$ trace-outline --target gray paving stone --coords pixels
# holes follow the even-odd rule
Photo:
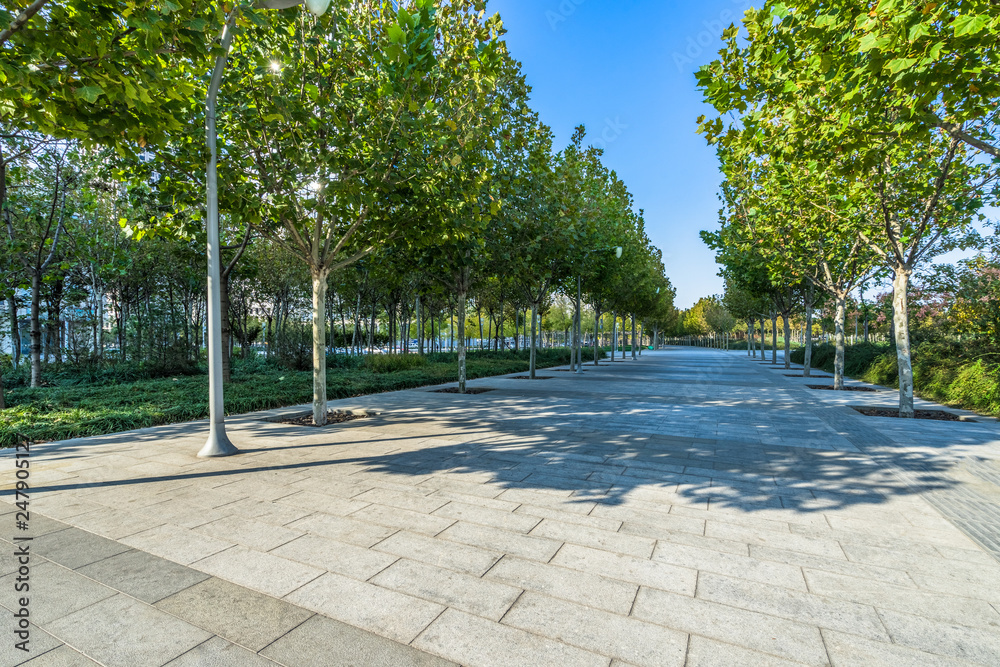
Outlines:
[[[454,519],[411,511],[404,509],[373,504],[351,514],[350,518],[364,522],[369,522],[386,527],[424,533],[430,535],[436,535],[455,523]]]
[[[757,667],[797,667],[804,663],[795,662],[731,644],[728,644],[697,635],[691,635],[688,647],[686,667],[731,667],[743,665]]]
[[[312,612],[255,591],[213,577],[158,602],[155,606],[190,623],[257,652],[312,616]]]
[[[505,556],[485,576],[519,588],[533,590],[537,592],[620,614],[627,615],[635,597],[637,585],[603,576],[517,558]]]
[[[276,526],[260,521],[243,517],[230,516],[204,524],[195,528],[196,532],[261,551],[270,551],[303,535],[301,531]]]
[[[150,604],[207,579],[207,575],[192,569],[141,551],[130,550],[80,568],[79,573]]]
[[[362,547],[370,547],[380,542],[396,532],[398,528],[392,528],[344,517],[315,513],[287,525],[290,528],[303,531]]]
[[[514,532],[527,533],[539,524],[541,519],[528,515],[514,513],[455,501],[451,501],[435,511],[434,515],[503,529]]]
[[[26,667],[95,667],[100,665],[82,654],[64,644],[54,649],[41,654],[27,662],[23,663]]]
[[[550,519],[545,519],[532,530],[530,534],[569,543],[601,549],[611,552],[646,558],[651,556],[656,543],[654,539],[608,531],[555,521]]]
[[[562,545],[558,541],[511,532],[500,529],[462,522],[458,522],[437,536],[443,539],[489,550],[494,550],[547,563]]]
[[[71,527],[64,530],[52,532],[34,539],[31,544],[33,551],[51,561],[72,569],[76,569],[94,562],[127,551],[128,547],[116,542],[76,528]]]
[[[455,664],[440,658],[325,617],[315,616],[263,650],[261,654],[289,667],[311,667],[315,665],[334,665],[346,667],[444,667]]]
[[[327,573],[286,596],[287,601],[351,625],[403,643],[409,643],[445,609],[441,605],[332,573]]]
[[[31,565],[30,580],[30,611],[33,622],[47,628],[50,622],[114,595],[115,591],[80,574],[46,561],[36,561]],[[13,592],[16,573],[0,578],[0,590]],[[0,596],[0,603],[11,610],[17,598],[12,594]]]
[[[233,546],[230,542],[206,536],[169,524],[121,538],[121,543],[133,548],[151,553],[175,562],[187,565]]]
[[[715,551],[676,543],[659,541],[652,556],[653,560],[665,562],[682,567],[691,568],[784,587],[792,589],[807,590],[800,568],[772,562],[759,560],[749,557]]]
[[[827,665],[827,656],[818,628],[760,613],[731,607],[699,599],[643,587],[639,591],[632,613],[634,617],[684,632],[695,634],[756,651],[811,665]]]
[[[30,624],[28,629],[29,635],[27,647],[28,651],[22,651],[15,646],[17,642],[22,641],[19,637],[16,641],[12,632],[14,628],[12,624],[4,627],[11,633],[0,644],[0,665],[19,665],[57,649],[64,644],[60,641],[34,624]],[[8,616],[6,610],[3,615]]]
[[[1000,633],[995,628],[989,629],[971,628],[933,620],[920,616],[881,609],[879,613],[887,629],[896,643],[930,653],[964,659],[981,665],[993,665],[1000,664]]]
[[[322,575],[323,570],[271,554],[256,551],[237,545],[196,562],[192,565],[195,569],[269,595],[280,598]]]
[[[109,667],[133,667],[137,665],[164,664],[210,638],[211,634],[143,603],[123,595],[116,595],[61,618],[47,625],[52,633],[94,660]]]
[[[588,650],[625,661],[630,664],[651,667],[665,667],[684,664],[688,639],[687,634],[653,624],[527,591],[503,618],[503,623]]]
[[[512,665],[572,665],[576,667],[607,667],[610,661],[607,657],[580,649],[511,627],[506,626],[460,611],[449,609],[439,616],[428,629],[413,641],[414,647],[443,656],[457,663],[470,667],[508,667]]]
[[[213,638],[197,646],[166,664],[167,667],[277,667],[277,663],[242,647],[218,637]]]

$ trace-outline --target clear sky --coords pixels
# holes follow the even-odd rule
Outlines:
[[[714,152],[696,132],[695,118],[707,111],[696,86],[694,73],[699,66],[712,60],[721,46],[721,32],[752,4],[746,0],[675,1],[671,0],[489,0],[488,12],[501,14],[508,32],[506,39],[511,55],[521,62],[532,91],[532,106],[555,132],[557,148],[567,144],[574,126],[586,124],[591,142],[605,148],[605,164],[618,173],[635,197],[637,207],[644,209],[648,236],[663,252],[667,274],[677,289],[676,307],[687,308],[700,297],[723,291],[713,253],[700,241],[698,231],[716,226],[718,215],[717,189],[721,180]]]

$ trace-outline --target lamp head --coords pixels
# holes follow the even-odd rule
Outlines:
[[[322,16],[328,9],[331,0],[305,0],[305,3],[308,10],[316,16]]]
[[[615,252],[616,258],[620,259],[622,256],[623,252],[623,248],[621,246],[617,246]]]

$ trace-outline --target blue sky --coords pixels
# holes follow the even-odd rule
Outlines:
[[[648,236],[663,252],[667,273],[677,290],[676,306],[689,308],[699,297],[723,291],[713,253],[699,240],[698,231],[716,226],[718,208],[717,189],[721,179],[714,152],[696,132],[695,118],[706,112],[693,75],[697,67],[712,60],[721,45],[721,32],[751,5],[747,0],[705,0],[698,2],[635,0],[489,0],[488,12],[501,14],[508,32],[506,40],[513,56],[520,61],[532,89],[532,106],[555,132],[557,148],[567,144],[574,126],[585,124],[592,142],[605,148],[605,165],[617,171],[635,197],[637,206],[644,209]]]

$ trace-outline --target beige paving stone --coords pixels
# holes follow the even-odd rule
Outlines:
[[[539,524],[541,519],[528,515],[516,514],[511,511],[504,511],[455,501],[451,501],[435,511],[434,515],[503,529],[514,532],[527,533]]]
[[[569,543],[645,558],[649,558],[652,554],[656,541],[650,538],[628,535],[545,519],[529,534]]]
[[[372,504],[350,515],[350,518],[364,522],[370,522],[383,526],[398,529],[403,529],[432,535],[436,535],[455,523],[455,519],[406,510],[398,508]]]
[[[637,585],[603,576],[551,565],[545,565],[532,561],[509,556],[505,556],[487,573],[485,577],[518,587],[624,615],[628,614],[636,595]]]
[[[406,559],[400,559],[372,579],[371,583],[402,593],[434,602],[493,620],[499,621],[522,592],[520,588]]]
[[[549,561],[562,544],[558,541],[511,532],[500,529],[459,521],[438,535],[442,539],[487,549],[491,549],[517,556],[545,562]]]
[[[341,516],[345,516],[366,506],[371,503],[363,501],[347,499],[333,495],[318,493],[314,491],[300,491],[279,499],[278,504],[291,506],[312,511]]]
[[[986,665],[1000,664],[1000,634],[995,627],[987,629],[965,627],[950,623],[933,620],[920,616],[885,610],[880,610],[880,615],[895,643],[930,653],[964,659],[977,664]],[[913,610],[921,612],[925,610]]]
[[[424,489],[417,491],[400,492],[396,490],[381,488],[375,488],[353,497],[352,500],[414,511],[424,514],[429,514],[447,504],[448,500],[444,498],[427,495],[432,493],[432,489]]]
[[[441,605],[332,573],[327,573],[290,594],[285,599],[290,602],[354,626],[403,643],[408,644],[438,616],[445,608]]]
[[[944,622],[993,629],[1000,633],[1000,617],[988,603],[980,600],[926,592],[917,589],[893,586],[868,579],[848,577],[820,571],[805,569],[805,575],[811,591],[817,594],[903,612],[915,613]]]
[[[847,559],[838,542],[786,532],[774,531],[763,531],[741,527],[723,522],[708,521],[706,525],[705,536],[743,542],[753,546],[766,546],[801,552],[833,559]]]
[[[595,508],[596,504],[589,501],[568,498],[569,493],[546,493],[536,489],[514,488],[509,488],[499,495],[497,499],[513,502],[527,504],[539,507],[547,507],[570,513],[587,515]]]
[[[397,531],[397,529],[369,523],[350,518],[316,513],[287,525],[289,529],[299,530],[363,547],[371,547]]]
[[[641,524],[650,528],[648,530],[661,530],[665,532],[684,532],[699,535],[704,535],[705,521],[702,519],[671,513],[669,504],[660,510],[644,509],[639,507],[631,506],[624,507],[615,505],[599,505],[591,512],[592,516],[611,518],[634,524]]]
[[[862,636],[879,641],[891,642],[873,606],[865,605],[782,588],[703,572],[698,578],[697,597],[703,599],[747,610],[756,611],[791,620]]]
[[[0,604],[12,612],[20,597],[20,593],[29,592],[29,612],[33,622],[47,628],[51,622],[115,595],[116,591],[82,575],[44,560],[34,560],[30,569],[29,591],[15,591],[15,579],[20,575],[13,573],[0,578],[0,590],[5,591],[5,595],[0,596]]]
[[[517,601],[503,619],[503,623],[591,651],[622,660],[634,665],[653,667],[666,667],[684,664],[688,638],[687,634],[635,619],[527,591]]]
[[[220,507],[216,511],[223,511],[228,515],[247,518],[278,526],[283,526],[310,515],[312,511],[306,509],[283,504],[284,498],[272,502],[251,498],[245,498]]]
[[[243,545],[258,551],[270,551],[303,535],[302,531],[293,530],[242,517],[230,516],[196,527],[194,531],[208,536]]]
[[[622,580],[628,582],[694,596],[698,572],[694,569],[675,566],[664,562],[641,558],[570,544],[565,544],[550,563],[560,566]]]
[[[276,667],[278,664],[246,649],[218,637],[213,638],[197,646],[166,664],[164,667]]]
[[[760,613],[731,607],[699,599],[643,587],[639,591],[631,616],[680,631],[695,634],[756,651],[811,665],[828,665],[825,649],[818,628]]]
[[[903,570],[866,565],[840,559],[831,559],[795,551],[759,546],[750,546],[750,556],[757,559],[776,562],[860,578],[867,578],[903,587],[914,587],[914,581],[908,573]]]
[[[556,520],[565,523],[574,524],[612,532],[616,532],[622,527],[622,521],[614,518],[608,518],[592,515],[582,515],[563,511],[549,507],[541,507],[528,504],[520,504],[515,511],[515,514],[525,514],[536,517]]]
[[[127,536],[119,540],[125,545],[148,552],[175,562],[187,565],[231,547],[234,543],[206,536],[170,524],[166,524],[149,530]]]
[[[659,541],[655,549],[652,559],[680,566],[776,585],[792,589],[806,590],[806,585],[800,568],[779,563],[758,560],[750,557],[731,554],[676,543]]]
[[[39,655],[37,649],[33,649],[33,654],[38,656],[23,663],[17,663],[29,667],[99,667],[99,663],[93,661],[77,651],[64,644]],[[41,633],[36,628],[33,632],[33,642]],[[0,652],[0,664],[9,664],[3,661],[4,656]]]
[[[875,641],[852,635],[825,629],[822,632],[830,659],[833,667],[895,667],[903,664],[909,667],[968,667],[974,663],[937,654],[921,651],[897,644]]]
[[[769,667],[797,667],[804,663],[795,662],[742,647],[717,641],[697,635],[691,635],[688,649],[686,667],[734,667],[738,666]]]
[[[313,535],[305,535],[272,550],[271,554],[364,581],[379,573],[397,560],[396,556]]]
[[[78,527],[101,536],[113,539],[118,539],[134,533],[140,532],[165,524],[166,520],[156,518],[140,511],[130,511],[102,508],[95,511],[73,516],[73,524]]]
[[[586,651],[515,628],[501,625],[480,617],[449,608],[424,632],[412,643],[414,647],[440,655],[468,667],[509,667],[513,665],[572,665],[576,667],[608,667],[610,660],[606,657]]]
[[[620,533],[652,538],[666,542],[680,544],[727,553],[744,556],[750,555],[750,548],[746,543],[722,539],[707,537],[699,533],[669,530],[661,527],[643,523],[629,521],[625,521],[620,529]]]
[[[207,557],[190,564],[194,569],[272,596],[281,597],[323,574],[323,570],[271,554],[254,551],[238,544],[226,550]]]
[[[406,531],[399,531],[376,545],[374,549],[429,564],[480,577],[502,557],[502,552],[482,549]]]

